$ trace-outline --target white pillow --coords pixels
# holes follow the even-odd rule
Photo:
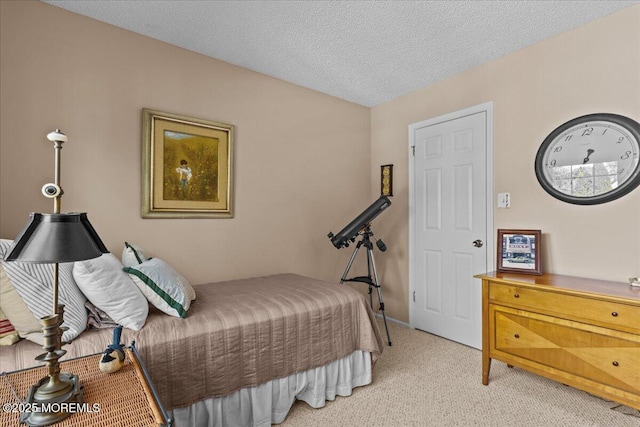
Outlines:
[[[146,255],[144,250],[140,247],[136,245],[132,245],[125,241],[125,245],[122,254],[122,264],[126,267],[134,266],[142,263],[150,259]]]
[[[126,328],[139,331],[145,323],[149,309],[147,300],[130,278],[122,270],[123,266],[117,258],[111,253],[106,253],[97,258],[74,263],[73,275],[77,284],[90,302],[104,312],[115,322]]]
[[[52,314],[53,264],[26,263],[13,261],[9,262],[1,261],[7,276],[17,293],[36,319]],[[59,263],[59,289],[58,302],[65,306],[62,326],[70,328],[62,333],[62,341],[72,341],[87,328],[87,311],[85,307],[86,298],[83,294],[74,280],[72,272],[73,263]],[[5,239],[0,239],[0,259],[4,259],[13,242]],[[29,334],[25,338],[42,345],[42,334]]]
[[[186,317],[191,301],[195,299],[195,291],[188,281],[171,267],[160,259],[154,258],[132,267],[126,267],[123,269],[131,277],[150,303],[165,313],[173,316],[182,318]]]
[[[11,283],[2,265],[0,263],[0,308],[6,315],[11,323],[17,331],[20,337],[42,345],[43,343],[43,333],[41,324],[29,309]]]

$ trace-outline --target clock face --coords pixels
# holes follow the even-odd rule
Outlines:
[[[548,193],[561,200],[577,204],[594,204],[608,202],[628,193],[640,184],[640,125],[630,118],[612,114],[592,114],[574,119],[562,125],[552,132],[543,142],[536,157],[535,169],[539,182]]]

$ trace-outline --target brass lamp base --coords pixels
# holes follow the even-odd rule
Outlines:
[[[46,426],[63,420],[71,415],[83,402],[83,389],[80,383],[78,376],[68,373],[60,373],[55,380],[48,376],[43,378],[36,384],[32,386],[28,395],[25,401],[25,407],[31,409],[31,412],[22,413],[20,419],[21,424],[25,423],[30,426],[34,427]]]
[[[45,316],[40,319],[43,329],[44,342],[43,347],[46,352],[36,357],[36,361],[45,362],[48,368],[49,375],[41,379],[38,383],[31,386],[29,393],[24,403],[24,407],[28,412],[21,413],[20,422],[34,427],[46,426],[61,421],[77,411],[79,406],[83,403],[83,389],[77,375],[60,372],[59,358],[67,352],[61,348],[62,325],[64,312],[64,305],[58,305],[56,314]]]

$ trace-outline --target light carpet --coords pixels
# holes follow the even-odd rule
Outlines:
[[[373,384],[357,388],[350,397],[339,397],[320,409],[314,409],[302,402],[296,402],[284,422],[282,427],[343,426],[559,426],[640,427],[640,411],[611,402],[570,387],[494,360],[492,363],[488,387],[481,384],[481,351],[427,333],[388,322],[393,347],[386,347],[373,372]],[[380,323],[381,331],[384,335],[384,325]]]

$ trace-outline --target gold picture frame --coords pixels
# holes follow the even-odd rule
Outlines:
[[[142,218],[233,218],[233,160],[234,126],[227,124],[162,112],[144,108],[142,112],[142,183]]]

